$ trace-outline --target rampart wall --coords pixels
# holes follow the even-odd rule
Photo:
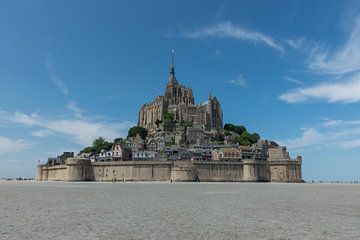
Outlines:
[[[237,181],[252,182],[267,181],[290,182],[301,182],[301,162],[291,161],[272,161],[274,162],[251,160],[245,160],[237,162],[215,161],[193,161],[188,160],[178,161],[131,161],[97,162],[91,162],[87,159],[75,158],[69,158],[64,165],[51,166],[41,165],[37,166],[37,180],[42,181],[181,181],[228,182]]]

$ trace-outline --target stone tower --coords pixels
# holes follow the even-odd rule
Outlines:
[[[165,92],[164,96],[157,96],[154,101],[143,105],[139,111],[139,116],[138,125],[146,128],[150,130],[155,128],[157,120],[163,121],[166,112],[172,112],[174,115],[174,120],[177,122],[190,122],[197,126],[207,130],[222,128],[222,111],[220,103],[216,97],[210,95],[208,101],[202,104],[196,104],[194,98],[192,89],[185,86],[179,83],[175,76],[175,71],[174,56],[173,53],[170,68],[170,77],[166,84]]]
[[[168,105],[178,105],[182,103],[187,105],[192,104],[194,104],[194,99],[193,95],[192,90],[181,85],[177,80],[175,76],[175,72],[174,57],[172,53],[172,62],[170,66],[170,76],[168,81],[166,85],[165,95]]]

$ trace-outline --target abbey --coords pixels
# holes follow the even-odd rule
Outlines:
[[[49,158],[45,164],[39,164],[37,168],[37,179],[41,181],[168,181],[194,181],[245,182],[302,182],[302,157],[291,158],[285,146],[279,146],[276,142],[265,139],[261,139],[259,134],[248,132],[244,126],[227,123],[223,125],[223,113],[220,103],[216,97],[210,95],[207,101],[201,104],[196,104],[192,89],[181,85],[176,78],[173,57],[170,67],[170,77],[167,83],[164,95],[156,97],[154,101],[143,105],[139,110],[138,125],[129,129],[129,135],[125,138],[117,138],[111,143],[102,138],[96,139],[91,147],[86,147],[76,156],[71,152],[66,152],[56,158]]]
[[[165,95],[156,97],[154,101],[143,105],[139,111],[138,125],[146,128],[150,130],[156,127],[158,121],[163,121],[166,112],[173,113],[174,121],[179,122],[191,122],[195,126],[207,131],[214,129],[221,129],[223,124],[223,116],[220,103],[217,98],[210,95],[207,101],[201,104],[196,104],[194,98],[192,89],[181,85],[177,80],[175,76],[175,71],[174,62],[172,62],[170,69],[170,77],[166,85]]]

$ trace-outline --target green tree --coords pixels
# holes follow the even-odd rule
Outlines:
[[[235,139],[240,145],[245,145],[250,146],[250,145],[255,143],[260,139],[260,135],[256,133],[251,134],[247,132],[243,132],[240,136]]]
[[[121,138],[115,138],[114,140],[114,144],[123,143],[125,142],[125,139]]]
[[[250,138],[250,134],[247,132],[242,133],[239,137],[236,138],[236,143],[237,141],[240,145],[244,145],[248,146],[251,145]]]
[[[167,131],[171,132],[173,130],[175,121],[174,120],[174,114],[170,112],[166,112],[164,115],[164,123],[163,121],[164,130]]]
[[[89,153],[94,152],[99,153],[102,149],[106,150],[110,150],[112,148],[113,144],[112,142],[107,142],[103,137],[99,137],[92,142],[92,146],[86,147],[79,152],[82,153]]]
[[[225,139],[224,138],[223,134],[219,133],[216,133],[214,137],[214,139],[217,143],[222,144],[223,144]]]
[[[240,135],[244,132],[247,132],[246,128],[244,126],[231,124],[228,123],[224,125],[224,129],[230,131],[232,131]]]
[[[95,147],[99,147],[105,144],[106,141],[105,140],[103,137],[100,137],[98,138],[94,140],[93,139],[92,146]]]
[[[185,133],[188,127],[192,127],[193,125],[193,123],[191,122],[186,121],[182,121],[181,123],[180,121],[180,126],[183,127],[183,130]]]
[[[260,138],[260,135],[259,134],[254,132],[254,133],[251,134],[250,139],[251,143],[253,144],[257,142]]]
[[[225,136],[230,136],[231,134],[229,130],[225,130],[224,133]]]
[[[142,139],[145,139],[146,138],[148,133],[146,129],[144,127],[138,126],[133,126],[135,127],[130,128],[128,132],[128,138],[130,137],[134,137],[138,134],[140,135]]]

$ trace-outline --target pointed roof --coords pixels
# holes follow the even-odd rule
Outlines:
[[[178,84],[178,82],[175,76],[175,72],[174,57],[174,50],[172,50],[171,60],[170,71],[170,77],[168,83],[174,83]]]

